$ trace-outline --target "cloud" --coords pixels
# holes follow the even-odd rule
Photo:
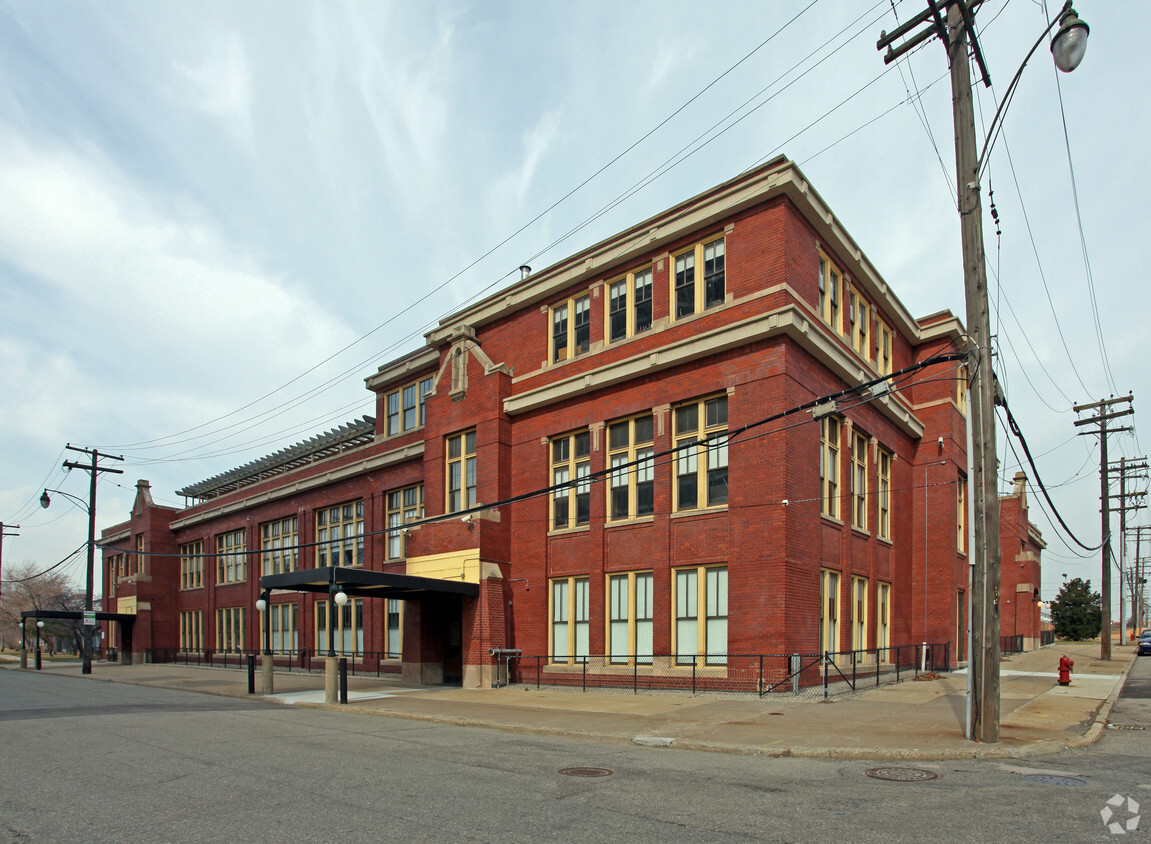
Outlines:
[[[220,120],[236,141],[248,146],[253,144],[252,107],[252,74],[243,38],[237,32],[228,32],[211,41],[201,61],[194,66],[175,64],[174,69],[188,84],[188,95],[196,107]]]

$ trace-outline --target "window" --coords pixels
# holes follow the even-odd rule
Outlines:
[[[135,537],[135,563],[136,573],[141,575],[146,573],[146,552],[144,535],[141,534]]]
[[[878,490],[878,498],[877,531],[879,538],[891,540],[891,484],[891,470],[894,458],[893,454],[883,449],[878,449],[878,466],[877,470]]]
[[[608,342],[615,342],[644,332],[652,328],[652,269],[646,268],[627,275],[610,283],[608,287]]]
[[[839,612],[839,573],[831,570],[821,570],[820,599],[820,643],[819,648],[821,653],[829,652],[833,653],[838,650],[839,636],[838,620]]]
[[[956,405],[961,414],[967,415],[967,403],[969,382],[968,369],[965,364],[959,366],[957,372],[957,384]]]
[[[892,329],[877,317],[876,322],[876,368],[879,375],[890,375],[893,370],[892,354],[893,342],[893,334]]]
[[[724,433],[727,428],[727,395],[700,400],[677,406],[674,411],[674,432],[676,451],[675,510],[680,511],[725,505],[728,501],[728,441]]]
[[[447,440],[447,513],[453,513],[474,507],[477,503],[476,484],[475,430],[450,436]]]
[[[387,393],[385,397],[386,425],[385,432],[387,436],[392,436],[424,425],[426,420],[425,405],[425,396],[433,390],[434,378],[428,377]]]
[[[585,294],[552,307],[551,311],[552,333],[552,344],[551,358],[552,362],[559,362],[587,352],[590,347],[590,294]]]
[[[363,536],[364,531],[363,500],[360,500],[318,510],[316,514],[317,567],[336,566],[363,566],[364,541]]]
[[[689,250],[673,257],[673,288],[674,318],[679,319],[721,304],[725,301],[726,294],[725,271],[725,242],[722,237],[712,242],[697,244]],[[703,267],[702,285],[697,281],[697,267]]]
[[[179,647],[181,651],[196,652],[203,650],[203,611],[187,611],[179,613]]]
[[[849,328],[848,332],[853,349],[865,360],[871,360],[870,337],[870,307],[857,290],[851,288],[849,295]]]
[[[298,567],[298,516],[291,516],[275,521],[261,524],[261,549],[263,553],[263,575],[277,574],[295,571]]]
[[[116,594],[116,575],[119,563],[116,556],[109,557],[106,563],[106,593],[109,598],[114,598]]]
[[[295,653],[298,649],[297,616],[297,605],[293,603],[269,604],[267,614],[271,619],[270,642],[271,650],[275,653]],[[265,618],[262,613],[260,622],[261,648],[264,641],[265,632],[264,628]]]
[[[608,424],[609,464],[611,468],[609,498],[609,520],[615,521],[651,515],[654,511],[654,437],[653,418],[650,414]]]
[[[616,664],[653,664],[653,576],[651,572],[631,573],[610,575],[608,579],[609,612],[608,625],[608,642],[609,662]]]
[[[867,529],[867,515],[868,483],[867,479],[868,465],[868,439],[866,435],[855,431],[852,436],[852,487],[851,491],[852,507],[852,526],[862,529]]]
[[[402,655],[402,601],[398,599],[386,599],[386,619],[384,649],[384,659],[399,659]]]
[[[552,494],[552,529],[562,529],[586,525],[590,520],[590,435],[586,430],[578,433],[553,438],[550,443],[551,452],[552,484],[557,487],[575,480],[576,484],[563,488],[555,489]]]
[[[852,650],[866,650],[866,631],[868,619],[867,587],[868,583],[866,578],[852,577]]]
[[[589,581],[586,576],[553,580],[551,584],[551,646],[552,662],[564,664],[586,662],[589,651]]]
[[[821,514],[839,519],[839,501],[838,478],[841,421],[836,417],[828,416],[820,419],[821,433],[820,468],[821,496]]]
[[[677,664],[691,664],[699,661],[699,655],[704,654],[703,663],[710,665],[727,665],[727,567],[700,567],[674,570],[674,596],[675,618],[673,646]],[[699,618],[702,607],[703,619]]]
[[[406,537],[402,525],[422,519],[424,515],[424,492],[422,483],[408,487],[388,492],[386,497],[387,527],[386,555],[389,560],[403,559],[406,555]]]
[[[216,536],[216,584],[224,584],[240,582],[246,580],[246,532],[243,529]]]
[[[890,648],[890,596],[891,588],[889,583],[879,583],[877,590],[877,623],[876,648],[882,651]],[[890,661],[889,654],[881,654],[879,658],[883,661]]]
[[[241,652],[245,649],[246,623],[246,609],[242,607],[233,607],[229,608],[217,608],[216,613],[215,650],[222,652]]]
[[[842,284],[842,273],[827,256],[820,252],[819,259],[819,312],[823,319],[837,331],[841,331],[840,320],[840,295]]]
[[[203,541],[194,542],[180,545],[181,571],[180,589],[202,588],[203,584],[203,572],[204,568],[203,553]]]
[[[339,654],[358,655],[364,653],[363,607],[364,603],[362,599],[350,598],[343,608],[328,601],[318,601],[315,605],[315,620],[316,630],[315,647],[317,651],[327,652],[330,646]],[[334,607],[334,638],[329,642],[328,618],[330,605]]]
[[[957,479],[956,492],[956,548],[961,553],[966,553],[967,547],[967,531],[966,527],[967,505],[967,477],[961,473]]]

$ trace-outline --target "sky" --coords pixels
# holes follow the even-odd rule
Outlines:
[[[888,66],[875,41],[925,8],[924,0],[747,0],[539,3],[522,0],[154,2],[147,0],[0,0],[0,519],[7,525],[2,564],[47,567],[67,558],[86,539],[86,513],[61,495],[44,511],[37,502],[45,486],[87,500],[88,474],[62,470],[70,444],[125,458],[102,462],[125,473],[100,476],[97,529],[126,519],[137,479],[148,479],[157,503],[183,506],[176,490],[373,411],[363,380],[381,364],[415,349],[438,318],[516,281],[520,264],[540,269],[781,153],[796,162],[912,314],[965,313],[947,57],[935,38]],[[1145,318],[1151,296],[1141,278],[1150,258],[1144,232],[1151,111],[1143,106],[1151,65],[1129,2],[1083,0],[1076,7],[1092,30],[1085,59],[1071,75],[1056,72],[1045,41],[1029,60],[992,146],[981,185],[997,373],[1055,505],[1076,537],[1089,547],[1100,543],[1098,437],[1077,436],[1075,405],[1134,393],[1133,431],[1109,437],[1110,459],[1146,457],[1138,432],[1149,385]],[[976,18],[993,87],[976,84],[976,133],[981,143],[1018,67],[1059,7],[1049,0],[987,0]],[[1029,489],[1031,517],[1046,537],[1042,596],[1053,599],[1065,575],[1100,581],[1100,554],[1081,551]],[[999,429],[1003,492],[1020,466]],[[82,557],[61,567],[79,584],[84,578]]]

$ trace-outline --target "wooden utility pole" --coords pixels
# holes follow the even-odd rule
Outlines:
[[[18,536],[19,534],[6,532],[10,529],[19,529],[20,525],[7,525],[0,520],[0,595],[2,595],[3,589],[2,573],[3,561],[3,538],[6,536]]]
[[[1148,464],[1141,458],[1142,462],[1129,461],[1122,457],[1118,464],[1120,492],[1109,497],[1119,500],[1117,509],[1120,514],[1120,547],[1118,568],[1120,589],[1119,602],[1120,613],[1119,626],[1121,643],[1126,641],[1126,606],[1124,594],[1125,586],[1134,587],[1134,582],[1126,584],[1126,557],[1127,513],[1137,511],[1146,507],[1141,501],[1145,492],[1127,492],[1127,481],[1147,477],[1136,473],[1146,470]],[[1134,612],[1131,618],[1134,627]]]
[[[1089,410],[1098,410],[1094,416],[1076,421],[1073,426],[1098,425],[1098,430],[1083,431],[1078,435],[1099,435],[1101,448],[1100,479],[1102,550],[1102,565],[1101,594],[1102,604],[1101,659],[1110,661],[1112,654],[1111,610],[1111,553],[1108,445],[1107,434],[1133,430],[1129,427],[1109,428],[1107,423],[1114,419],[1133,414],[1133,407],[1116,411],[1108,410],[1113,406],[1125,402],[1129,404],[1133,401],[1133,395],[1124,396],[1083,405],[1077,405],[1072,408],[1077,414]]]

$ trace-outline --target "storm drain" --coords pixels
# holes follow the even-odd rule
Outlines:
[[[866,775],[870,777],[883,780],[903,782],[913,782],[931,780],[939,776],[935,773],[924,769],[897,767],[885,767],[866,770]]]
[[[597,767],[571,767],[558,770],[558,772],[563,775],[577,777],[591,778],[608,776],[613,774],[613,770]]]
[[[1074,777],[1049,774],[1021,774],[1022,779],[1032,782],[1042,784],[1066,787],[1079,787],[1089,785],[1088,781]]]

